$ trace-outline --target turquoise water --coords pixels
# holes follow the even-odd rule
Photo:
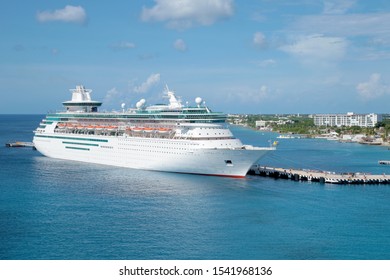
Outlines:
[[[390,259],[390,186],[369,185],[343,186],[303,182],[298,182],[251,176],[244,179],[236,179],[145,171],[111,167],[46,158],[29,148],[5,148],[4,143],[15,140],[32,141],[32,131],[43,117],[35,115],[0,115],[0,259],[278,259]],[[357,144],[342,144],[334,141],[302,139],[281,139],[278,150],[264,158],[261,163],[270,166],[320,169],[343,172],[390,173],[390,166],[379,166],[377,160],[390,159],[390,151],[384,147],[370,147]],[[247,144],[266,145],[275,139],[276,134],[259,132],[233,126],[232,131]]]

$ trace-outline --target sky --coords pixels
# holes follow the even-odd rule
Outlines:
[[[103,110],[120,110],[122,102],[131,107],[144,97],[148,104],[164,103],[163,90],[166,85],[190,105],[195,105],[195,98],[201,96],[211,110],[229,113],[267,114],[282,113],[390,113],[390,1],[386,0],[207,0],[115,0],[109,1],[67,0],[1,1],[0,16],[0,114],[41,114],[62,109],[62,102],[72,98],[69,90],[80,84],[93,90],[92,99],[104,102]]]

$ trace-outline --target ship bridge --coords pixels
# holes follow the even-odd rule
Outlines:
[[[87,89],[82,85],[78,85],[75,89],[69,89],[72,93],[72,98],[70,101],[66,101],[62,103],[64,107],[66,107],[67,112],[97,112],[99,107],[102,105],[102,102],[96,101],[91,100],[91,98],[90,94],[93,90]]]

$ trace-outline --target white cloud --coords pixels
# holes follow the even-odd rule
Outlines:
[[[262,99],[261,100],[267,97],[268,95],[269,90],[267,86],[263,85],[264,86],[261,86],[259,91],[258,94],[258,98]]]
[[[36,16],[37,20],[40,22],[58,21],[76,23],[82,24],[85,23],[87,18],[86,13],[83,7],[79,6],[74,6],[68,5],[64,7],[66,8],[56,10],[54,11],[48,11],[38,12]]]
[[[276,61],[272,59],[267,59],[265,60],[260,61],[256,62],[253,62],[257,65],[261,67],[267,67],[272,66],[276,64]]]
[[[343,14],[348,11],[351,7],[355,5],[356,0],[328,0],[324,1],[324,14]]]
[[[160,81],[160,74],[158,73],[156,74],[151,74],[147,79],[147,80],[140,85],[133,88],[133,91],[136,93],[144,93],[148,92],[151,87],[152,87]]]
[[[329,14],[305,16],[301,17],[289,27],[289,32],[296,32],[329,34],[332,36],[386,36],[387,39],[390,31],[390,25],[383,23],[390,22],[390,13],[382,12],[376,13],[354,14]]]
[[[111,47],[110,45],[111,49],[116,50],[123,50],[132,49],[136,47],[137,46],[133,43],[129,42],[119,42],[121,43],[112,44]]]
[[[378,73],[372,73],[370,77],[368,82],[359,83],[356,87],[356,89],[361,97],[366,100],[373,99],[383,96],[385,94],[390,94],[390,85],[389,85],[382,83],[381,79],[381,75]]]
[[[180,39],[177,39],[174,43],[174,48],[179,51],[183,52],[187,50],[187,46],[184,40]]]
[[[118,88],[114,87],[112,88],[106,92],[106,94],[103,100],[103,107],[107,109],[112,108],[118,108],[121,103],[124,102],[125,96],[125,94],[117,89]]]
[[[351,49],[356,53],[350,53],[354,59],[379,60],[386,59],[390,56],[389,46],[390,48],[390,25],[385,23],[390,22],[390,12],[371,12],[356,14],[358,13],[342,13],[343,8],[339,8],[339,13],[335,6],[333,11],[330,9],[325,13],[320,15],[310,15],[300,17],[283,31],[287,34],[322,34],[328,37],[348,38]]]
[[[260,48],[264,48],[266,45],[266,39],[265,35],[261,32],[256,32],[255,34],[254,32],[253,39],[253,43],[256,47]]]
[[[105,100],[102,102],[106,103],[110,103],[113,99],[119,98],[117,97],[121,95],[118,90],[115,87],[107,91],[106,95],[103,100]]]
[[[335,61],[340,59],[344,57],[348,45],[348,41],[344,38],[338,37],[328,37],[321,35],[311,35],[309,36],[302,36],[294,43],[280,47],[280,51],[281,50],[301,59],[301,61],[305,63],[328,62]]]
[[[232,89],[228,90],[230,91],[227,95],[227,100],[235,103],[239,102],[243,104],[258,104],[269,98],[269,91],[270,91],[268,87],[264,85],[263,85],[258,89],[250,89],[246,88],[236,89]]]
[[[154,21],[167,22],[168,27],[179,29],[183,29],[191,27],[196,24],[203,25],[210,25],[221,19],[230,17],[234,14],[233,0],[179,0],[155,0],[155,5],[150,8],[143,8],[141,15],[141,19],[144,21]]]
[[[251,17],[252,20],[254,21],[261,22],[265,22],[267,18],[261,13],[257,11],[255,11]]]

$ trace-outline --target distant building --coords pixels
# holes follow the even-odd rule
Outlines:
[[[369,114],[354,114],[353,112],[349,112],[346,114],[317,114],[313,115],[314,121],[315,126],[338,126],[336,127],[344,126],[349,127],[353,126],[366,127],[374,127],[378,122],[382,121],[382,115],[373,113]]]
[[[259,120],[255,122],[255,125],[257,129],[265,128],[267,126],[267,122],[263,120]]]
[[[261,130],[272,130],[272,126],[273,124],[280,125],[284,125],[290,123],[294,123],[294,121],[290,120],[287,118],[281,118],[277,120],[266,120],[268,121],[263,120],[259,120],[255,122],[256,129]]]

